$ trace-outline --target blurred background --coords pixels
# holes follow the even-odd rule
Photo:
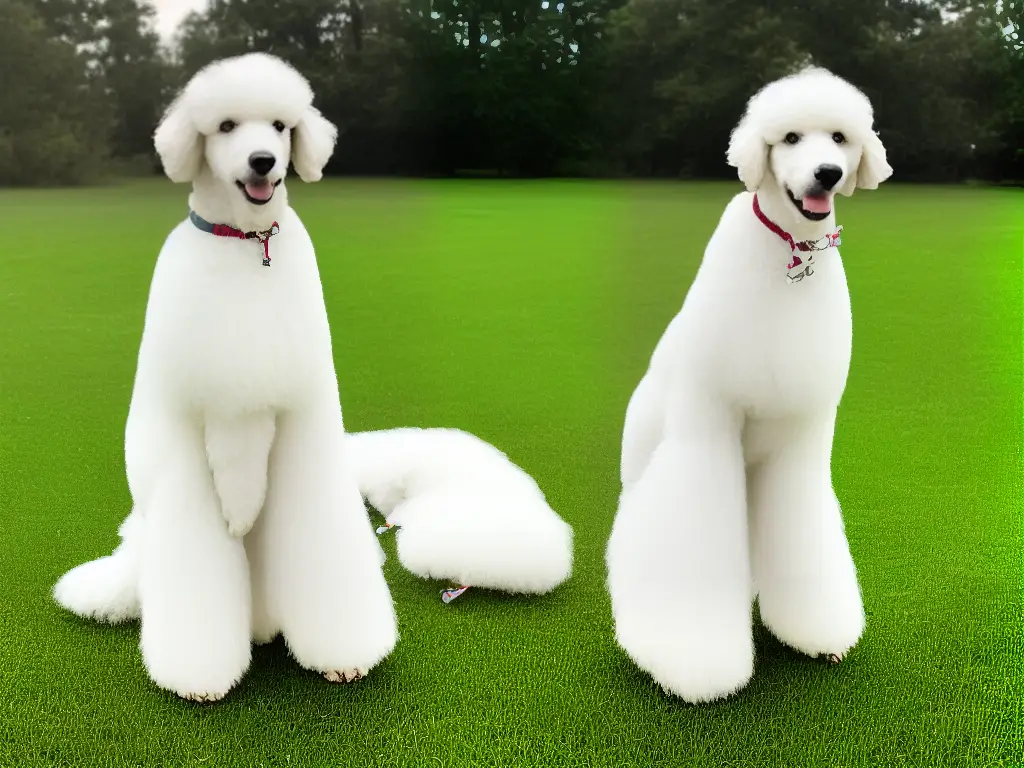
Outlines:
[[[723,160],[728,134],[754,89],[804,63],[815,62],[854,82],[869,95],[898,181],[1024,180],[1024,60],[1011,23],[1021,12],[1013,3],[908,0],[221,0],[0,0],[0,185],[53,185],[95,181],[98,173],[156,173],[150,137],[163,108],[191,73],[215,58],[252,50],[270,51],[289,60],[311,79],[320,109],[344,131],[328,174],[444,176],[455,175],[711,178],[733,176]]]

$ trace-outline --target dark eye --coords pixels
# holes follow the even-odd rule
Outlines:
[[[788,144],[793,145],[797,144],[800,140],[800,136],[794,132],[790,132],[784,137],[784,141]]]
[[[284,131],[286,127],[283,122],[279,121],[274,121],[272,124],[275,130],[280,133]]]
[[[834,132],[832,136],[833,141],[838,144],[843,144],[846,142],[846,138],[843,133],[839,132]]]
[[[229,133],[236,127],[236,123],[231,120],[224,120],[219,126],[219,131],[222,133]]]

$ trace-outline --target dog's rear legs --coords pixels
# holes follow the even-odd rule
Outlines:
[[[607,552],[608,580],[618,642],[632,659],[665,689],[691,702],[711,701],[729,695],[745,685],[754,671],[751,620],[752,593],[748,555],[744,471],[740,435],[740,418],[711,397],[691,396],[684,399],[672,396],[664,436],[637,482],[623,492]]]

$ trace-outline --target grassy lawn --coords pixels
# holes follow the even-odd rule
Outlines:
[[[0,766],[84,765],[331,766],[765,766],[1006,767],[1024,764],[1024,634],[1021,464],[1024,195],[1016,191],[892,186],[838,203],[854,312],[854,360],[836,437],[834,475],[865,597],[869,630],[847,661],[835,669],[790,652],[759,629],[756,677],[740,696],[718,705],[693,708],[665,695],[614,646],[602,552],[615,512],[620,431],[626,403],[670,317],[677,311],[733,184],[650,184],[331,181],[290,191],[318,247],[347,425],[352,430],[406,425],[463,427],[493,442],[538,479],[553,505],[576,529],[576,567],[573,579],[550,596],[530,600],[472,590],[448,607],[439,600],[440,583],[423,582],[401,570],[389,536],[387,572],[403,635],[394,654],[356,686],[333,686],[293,664],[280,641],[256,651],[249,675],[229,698],[215,707],[185,704],[149,683],[137,648],[138,628],[95,626],[62,613],[49,598],[50,587],[68,567],[109,552],[130,502],[123,469],[123,433],[152,266],[166,232],[186,213],[185,189],[154,180],[92,191],[0,191],[0,585]]]

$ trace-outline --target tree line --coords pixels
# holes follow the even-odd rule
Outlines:
[[[729,133],[755,89],[807,62],[822,65],[860,86],[875,103],[877,125],[900,179],[928,181],[1024,181],[1024,53],[1008,31],[1021,3],[911,0],[211,0],[204,10],[186,17],[169,45],[154,32],[154,10],[142,0],[0,0],[0,185],[84,183],[120,169],[158,170],[151,143],[152,130],[176,89],[209,60],[260,49],[287,58],[311,80],[320,109],[341,128],[340,141],[327,173],[344,174],[693,177],[730,177],[723,157]]]

